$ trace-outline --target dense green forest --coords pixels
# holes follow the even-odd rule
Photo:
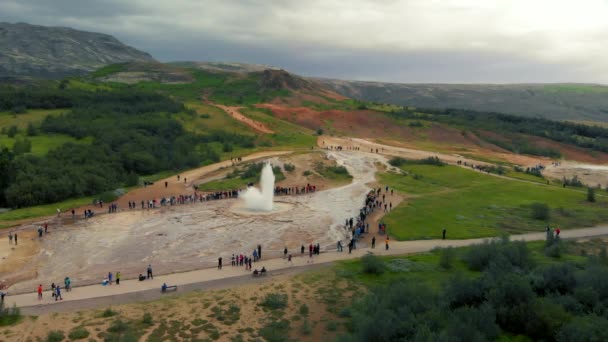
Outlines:
[[[406,271],[404,278],[394,278],[386,283],[372,287],[371,291],[357,300],[351,308],[345,311],[351,319],[348,329],[349,333],[339,340],[350,341],[464,341],[518,340],[559,341],[604,341],[608,339],[608,258],[604,246],[598,256],[578,257],[566,256],[561,242],[550,235],[544,248],[544,253],[558,262],[538,264],[527,244],[521,241],[511,242],[505,239],[488,242],[463,250],[444,249],[439,260],[440,267],[446,272],[458,263],[464,263],[467,269],[457,272],[436,288],[420,281],[408,280]],[[369,255],[361,260],[362,268],[367,280],[381,279],[389,266],[384,259]],[[393,261],[390,268],[397,268],[399,264]]]
[[[197,134],[186,131],[173,115],[179,113],[197,115],[186,109],[183,104],[157,92],[123,87],[119,90],[89,92],[51,87],[27,86],[23,87],[3,87],[0,92],[12,95],[1,104],[2,108],[13,110],[17,116],[21,108],[70,108],[63,114],[46,117],[38,129],[43,133],[50,134],[59,133],[68,135],[77,139],[93,137],[92,144],[67,143],[51,151],[45,156],[36,156],[28,154],[17,154],[4,148],[0,151],[0,192],[0,206],[21,207],[60,201],[68,198],[94,195],[123,186],[138,184],[138,176],[156,173],[161,171],[188,168],[219,161],[218,150],[211,147],[211,143],[218,143],[224,146],[254,147],[254,137],[218,131],[213,131]]]
[[[545,138],[555,141],[597,151],[608,152],[608,128],[561,121],[553,121],[548,119],[524,117],[493,112],[479,112],[461,109],[446,109],[442,110],[418,108],[414,109],[407,109],[390,114],[396,118],[420,119],[442,123],[453,126],[476,130],[485,130],[499,133],[503,136],[509,133],[521,133]],[[485,137],[493,143],[497,143],[501,147],[514,152],[553,157],[559,156],[559,152],[553,149],[541,148],[515,140],[498,140]]]

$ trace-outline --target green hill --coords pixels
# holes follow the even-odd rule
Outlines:
[[[608,86],[585,84],[511,84],[507,85],[485,84],[405,84],[318,79],[318,81],[345,96],[366,101],[436,109],[450,108],[469,109],[479,111],[508,113],[522,116],[541,117],[556,120],[594,121],[608,122]]]

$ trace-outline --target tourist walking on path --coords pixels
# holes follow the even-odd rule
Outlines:
[[[38,300],[42,300],[43,296],[43,289],[41,284],[40,284],[37,289],[38,296]]]
[[[309,250],[309,258],[307,262],[308,263],[313,263],[313,252],[312,248],[311,248]],[[312,247],[312,245],[310,245],[311,247]]]
[[[442,240],[445,240],[446,236],[446,230],[445,226],[442,230]]]
[[[218,270],[221,270],[222,268],[222,257],[219,257],[218,260]]]
[[[18,245],[18,236],[16,232],[14,235],[15,246],[16,245]]]
[[[389,236],[387,235],[385,242],[385,249],[388,250],[389,250]]]
[[[66,291],[71,291],[71,281],[69,277],[65,277],[64,282],[64,287]]]
[[[257,247],[258,253],[257,252],[258,256],[258,260],[260,260],[262,257],[262,248],[260,244],[259,243]]]
[[[283,256],[284,260],[287,256],[288,250],[286,246],[284,249],[284,258]]]
[[[251,270],[252,268],[252,258],[249,258],[248,263],[248,269]],[[291,258],[291,254],[289,257]]]
[[[61,293],[61,290],[59,285],[56,286],[55,301],[59,300],[57,299],[63,300]]]
[[[13,242],[13,235],[12,230],[10,233],[9,231],[9,237],[8,235],[9,239],[9,244],[10,246]]]
[[[303,256],[305,249],[304,245],[301,245],[301,253]]]
[[[120,280],[121,274],[118,270],[118,272],[116,272],[116,285],[119,285],[120,284]]]
[[[149,264],[147,270],[147,279],[153,279],[152,267],[151,264]]]
[[[108,284],[111,285],[113,281],[113,276],[112,272],[109,272],[108,275]]]
[[[376,240],[375,237],[376,236],[372,237],[371,244],[371,248],[373,249],[375,248],[375,244]]]

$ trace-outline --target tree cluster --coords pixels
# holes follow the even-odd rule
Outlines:
[[[461,109],[406,109],[399,112],[389,114],[398,118],[413,119],[420,119],[473,129],[487,130],[501,134],[509,133],[518,134],[524,134],[546,138],[550,140],[603,152],[608,152],[608,128],[574,123],[565,121],[557,121],[541,118],[533,118],[493,112],[484,112]],[[496,142],[494,138],[493,143],[497,143],[502,147],[515,152],[554,157],[558,157],[560,152],[551,148],[542,148],[525,142],[511,141]]]
[[[41,157],[24,154],[32,148],[26,138],[19,143],[19,150],[12,153],[0,150],[0,174],[2,174],[0,206],[22,207],[55,202],[75,197],[95,195],[124,185],[131,186],[138,181],[137,175],[153,174],[162,171],[188,168],[219,161],[218,151],[212,147],[212,143],[228,144],[246,147],[253,147],[253,138],[220,131],[210,132],[205,135],[197,135],[186,131],[172,115],[181,112],[187,112],[182,104],[158,93],[127,89],[119,91],[99,91],[79,98],[69,104],[72,108],[64,114],[46,117],[40,127],[40,132],[45,134],[62,133],[78,139],[93,137],[92,144],[66,144]]]
[[[494,340],[503,336],[525,335],[533,340],[558,341],[602,341],[608,339],[608,267],[601,258],[591,257],[585,262],[567,262],[536,265],[525,242],[513,242],[503,239],[472,247],[462,258],[470,270],[481,272],[475,277],[459,273],[445,283],[438,291],[424,284],[396,280],[373,289],[370,293],[354,304],[348,335],[343,336],[343,340],[356,341],[438,341],[483,341]]]

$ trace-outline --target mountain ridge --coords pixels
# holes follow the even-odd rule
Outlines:
[[[68,76],[85,74],[105,65],[116,63],[134,61],[155,61],[150,54],[136,49],[121,42],[113,36],[107,34],[77,30],[69,27],[54,27],[17,23],[0,22],[0,78],[20,77],[49,78],[60,78]]]

